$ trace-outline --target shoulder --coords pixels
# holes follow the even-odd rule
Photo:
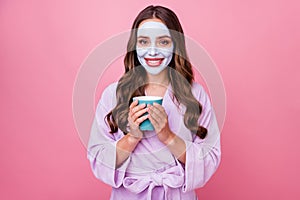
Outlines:
[[[113,94],[114,95],[115,95],[117,86],[118,84],[118,82],[114,82],[110,84],[103,90],[101,98],[108,98],[106,97],[111,98]]]
[[[210,100],[209,96],[202,85],[196,82],[193,82],[192,85],[191,90],[192,88],[192,92],[196,99],[203,105],[210,105]]]
[[[207,94],[203,86],[200,84],[196,82],[193,82],[191,86],[191,88],[192,92],[197,99],[198,99],[202,97],[207,96]]]
[[[113,108],[116,104],[116,90],[118,83],[119,82],[114,82],[110,84],[103,90],[101,97],[99,101],[98,106],[101,105],[105,107],[109,110]]]

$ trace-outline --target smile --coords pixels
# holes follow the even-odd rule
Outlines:
[[[161,65],[163,60],[165,59],[163,58],[145,58],[145,60],[148,66],[155,67],[160,66]]]

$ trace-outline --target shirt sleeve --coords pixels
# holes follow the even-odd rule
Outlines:
[[[117,168],[115,167],[116,159],[116,144],[119,137],[116,136],[116,134],[123,134],[120,131],[114,134],[110,134],[110,128],[107,124],[105,120],[105,116],[110,112],[114,105],[115,94],[115,90],[113,86],[109,86],[109,87],[105,89],[99,102],[96,111],[90,134],[87,152],[87,158],[89,159],[91,166],[93,172],[96,177],[105,183],[111,186],[116,188],[121,186],[124,178],[126,169],[129,163],[130,157],[121,166]]]
[[[205,92],[201,85],[199,91],[195,96],[201,104],[203,109],[198,122],[200,126],[206,127],[208,131],[205,139],[200,139],[198,136],[194,135],[193,140],[189,141],[185,140],[186,146],[186,162],[184,166],[185,170],[185,182],[183,186],[183,192],[190,191],[200,187],[203,187],[215,172],[218,167],[220,163],[221,156],[220,139],[220,133],[215,115],[208,96]]]

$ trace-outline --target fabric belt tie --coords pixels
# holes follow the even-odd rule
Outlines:
[[[123,182],[123,186],[130,191],[137,194],[143,191],[147,188],[148,188],[147,200],[151,200],[152,195],[152,191],[155,186],[163,186],[165,193],[165,199],[169,199],[168,196],[168,188],[177,188],[181,187],[184,183],[184,172],[182,168],[178,166],[174,166],[161,172],[154,172],[146,174],[140,175],[142,174],[132,174],[132,176],[126,177],[124,178]],[[180,195],[176,195],[176,196],[180,198]]]

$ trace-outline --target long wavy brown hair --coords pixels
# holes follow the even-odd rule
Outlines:
[[[142,21],[155,18],[160,19],[170,30],[171,37],[174,45],[174,49],[173,56],[168,68],[168,76],[173,92],[173,102],[177,105],[183,104],[186,108],[184,116],[184,123],[187,128],[202,139],[206,138],[207,132],[207,128],[198,125],[198,120],[202,110],[202,106],[193,95],[191,89],[191,85],[194,80],[194,76],[191,64],[189,61],[186,51],[184,34],[180,23],[175,13],[166,7],[158,6],[148,6],[138,14],[132,26],[131,32],[127,46],[127,52],[124,59],[125,72],[118,82],[116,93],[117,103],[115,107],[107,114],[105,118],[111,130],[110,133],[114,133],[118,131],[118,128],[123,131],[124,135],[128,133],[127,124],[128,126],[128,120],[129,106],[132,102],[132,97],[145,95],[145,88],[147,85],[147,74],[144,68],[140,66],[135,49],[136,48],[137,34],[137,29]]]

